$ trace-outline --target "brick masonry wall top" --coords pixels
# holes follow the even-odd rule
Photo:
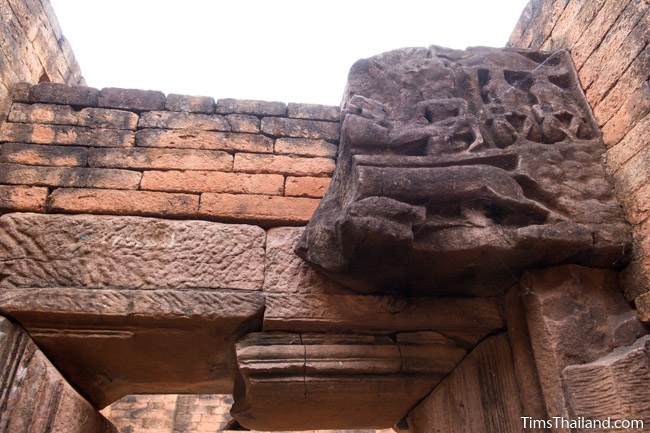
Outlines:
[[[98,89],[47,83],[32,86],[21,82],[13,90],[13,103],[6,122],[0,126],[0,212],[22,211],[56,213],[78,213],[189,218],[274,225],[302,225],[308,221],[327,187],[334,168],[339,136],[339,107],[317,105],[229,99],[176,95],[165,96],[162,92],[112,88]]]

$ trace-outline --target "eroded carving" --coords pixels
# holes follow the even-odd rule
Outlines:
[[[575,263],[601,267],[617,266],[624,263],[630,236],[600,162],[604,147],[580,89],[569,57],[565,52],[545,53],[508,49],[479,48],[457,51],[433,47],[396,50],[356,62],[351,69],[343,104],[341,140],[336,172],[331,186],[297,247],[298,254],[341,282],[361,291],[414,291],[479,293],[494,280],[510,279],[527,266]]]

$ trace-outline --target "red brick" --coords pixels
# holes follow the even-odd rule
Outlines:
[[[140,148],[94,148],[89,151],[88,164],[92,167],[146,169],[206,170],[232,171],[233,163],[233,156],[223,151],[219,151],[192,149],[141,148]]]
[[[86,148],[67,146],[39,145],[34,145],[18,143],[5,143],[0,146],[0,162],[29,165],[58,166],[86,166],[88,150]]]
[[[316,139],[339,140],[339,123],[314,120],[297,119],[293,119],[277,117],[266,117],[262,119],[261,126],[262,131],[267,134],[280,137],[312,138]]]
[[[340,111],[338,106],[331,106],[315,104],[289,103],[288,106],[288,117],[293,118],[334,121],[339,121],[340,115]]]
[[[241,114],[230,114],[226,116],[231,128],[232,132],[237,132],[256,133],[260,132],[260,122],[259,118],[251,115]]]
[[[259,174],[229,173],[210,171],[145,171],[142,180],[141,189],[167,191],[192,192],[220,192],[242,194],[258,194],[281,195],[283,191],[284,177],[279,175]]]
[[[11,164],[0,164],[0,183],[58,187],[56,186],[71,187],[88,187],[122,189],[137,189],[141,178],[141,173],[132,171],[109,169],[83,168],[79,167],[48,167]]]
[[[196,195],[143,191],[133,191],[102,189],[72,189],[62,188],[54,191],[50,196],[48,207],[51,211],[74,213],[84,213],[118,215],[126,215],[190,217],[195,216],[198,210],[200,196]]]
[[[225,194],[203,193],[201,197],[199,213],[203,216],[230,221],[262,223],[269,225],[304,225],[309,220],[319,203],[318,199],[290,197],[240,194]]]
[[[603,140],[607,147],[611,147],[620,142],[630,129],[632,129],[638,121],[644,118],[650,111],[650,83],[646,81],[637,89],[632,94],[621,108],[617,112],[602,128]]]
[[[0,142],[20,142],[42,144],[78,145],[108,147],[123,147],[132,146],[134,142],[134,133],[131,131],[112,129],[97,129],[74,126],[46,125],[14,123],[3,123],[0,127]]]
[[[234,171],[238,172],[261,173],[269,173],[290,174],[300,176],[309,176],[330,175],[334,170],[335,164],[333,159],[316,157],[311,158],[292,156],[236,153],[234,163]]]
[[[287,177],[285,185],[285,195],[288,196],[322,198],[324,195],[330,183],[330,178],[316,177]]]
[[[38,103],[34,104],[13,103],[8,116],[8,122],[30,123],[49,124],[77,125],[78,121],[77,113],[73,110],[71,106],[50,104],[42,104]]]
[[[312,156],[335,157],[337,153],[338,146],[321,139],[289,138],[278,138],[275,143],[274,152],[278,154],[290,154],[304,156]]]
[[[122,109],[138,111],[147,111],[164,110],[166,100],[165,96],[162,92],[134,89],[110,88],[104,88],[99,93],[97,101],[97,106],[101,107]]]
[[[281,116],[286,114],[287,110],[286,104],[281,102],[252,100],[242,100],[226,98],[218,100],[215,109],[217,113],[225,114],[236,113],[261,115],[276,116]]]
[[[136,132],[136,146],[148,147],[187,148],[227,150],[271,153],[273,146],[273,140],[262,135],[192,130],[174,130],[152,129],[144,129]]]
[[[205,113],[210,114],[214,112],[215,100],[210,97],[173,94],[167,95],[165,109],[171,111],[188,112]]]
[[[223,131],[230,131],[230,125],[223,115],[211,114],[213,115],[181,112],[161,111],[142,112],[138,125],[139,128],[154,128],[177,129],[193,129]]]
[[[26,186],[14,186],[0,185],[0,211],[44,212],[48,192],[47,188]]]

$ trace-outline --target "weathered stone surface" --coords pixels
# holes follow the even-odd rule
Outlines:
[[[111,88],[104,88],[99,92],[97,100],[97,106],[101,107],[122,109],[138,111],[149,111],[164,110],[166,100],[165,96],[162,92],[133,89]]]
[[[203,216],[226,221],[251,222],[262,224],[268,224],[301,225],[307,223],[318,205],[319,200],[299,197],[285,197],[270,195],[263,195],[202,193],[199,213]]]
[[[45,209],[45,205],[48,193],[47,188],[28,186],[16,186],[0,185],[0,212],[16,211],[23,212],[43,212]]]
[[[0,162],[27,165],[58,166],[86,166],[88,149],[69,146],[39,145],[34,145],[18,143],[5,143],[0,145]]]
[[[140,172],[112,169],[101,169],[78,167],[50,167],[10,164],[1,163],[0,168],[0,183],[16,185],[31,185],[55,187],[60,186],[67,187],[129,189],[137,189],[142,176]]]
[[[98,407],[103,407],[127,394],[176,393],[231,393],[234,373],[232,363],[234,342],[248,331],[258,329],[263,308],[263,299],[260,292],[236,290],[138,290],[111,289],[97,290],[59,286],[50,288],[27,288],[3,289],[0,295],[0,309],[18,320],[30,333],[52,362],[61,368],[63,374]]]
[[[295,156],[236,153],[234,160],[234,171],[254,173],[272,173],[287,174],[299,176],[320,176],[331,174],[334,170],[335,164],[333,159],[316,157],[310,158]]]
[[[78,112],[78,125],[95,128],[110,128],[135,130],[138,122],[138,115],[129,111],[100,108],[84,108]]]
[[[489,337],[478,345],[432,392],[408,414],[408,423],[411,431],[419,432],[462,433],[470,432],[485,433],[522,433],[521,406],[519,391],[513,371],[513,363],[507,337],[503,335]]]
[[[330,183],[330,178],[312,177],[297,177],[287,176],[285,184],[285,195],[290,196],[319,198],[323,197]]]
[[[7,119],[9,122],[28,123],[56,124],[71,125],[77,125],[78,119],[75,111],[73,111],[71,106],[67,105],[45,104],[36,103],[36,104],[13,103]]]
[[[381,332],[434,330],[450,337],[459,331],[469,334],[483,336],[492,331],[502,328],[504,324],[498,301],[492,298],[438,298],[416,297],[408,299],[397,296],[375,295],[331,294],[304,294],[268,292],[266,296],[266,309],[264,319],[264,330],[273,331],[342,332],[351,330],[357,332]]]
[[[114,426],[98,412],[81,396],[73,389],[37,347],[26,332],[5,318],[0,317],[0,369],[3,373],[0,380],[0,394],[3,398],[0,414],[0,432],[89,433],[118,433]]]
[[[645,139],[650,132],[650,114],[628,130],[627,133],[621,141],[607,152],[607,165],[609,170],[612,174],[616,175],[618,171],[634,157],[643,152],[647,152],[647,143]]]
[[[335,157],[338,149],[338,146],[321,139],[288,138],[278,138],[275,143],[275,153],[284,154],[289,154],[305,156],[326,157]]]
[[[48,209],[53,212],[102,214],[111,215],[129,215],[167,217],[182,217],[191,218],[198,212],[199,204],[199,195],[164,193],[160,192],[95,189],[78,189],[58,188],[49,196]]]
[[[177,221],[132,217],[119,217],[75,215],[8,214],[0,217],[0,255],[3,259],[0,268],[0,273],[7,276],[1,283],[1,288],[42,287],[82,287],[88,289],[109,289],[113,288],[154,290],[159,289],[234,289],[260,290],[263,284],[265,231],[256,226],[230,225],[201,221]]]
[[[318,120],[338,121],[340,116],[340,111],[338,106],[330,106],[315,104],[288,103],[288,117],[294,118]]]
[[[230,131],[230,125],[224,116],[181,112],[160,111],[142,112],[138,125],[141,128],[155,128],[178,129],[192,129],[222,131]]]
[[[72,86],[56,83],[40,83],[30,88],[29,97],[30,102],[35,102],[66,105],[85,106],[97,106],[98,98],[99,91],[95,88],[79,86]]]
[[[635,302],[635,307],[637,308],[637,312],[640,320],[647,323],[650,322],[650,292],[646,292],[636,297]]]
[[[282,195],[284,184],[284,177],[280,175],[260,174],[229,173],[213,171],[183,171],[170,170],[166,171],[148,171],[144,172],[141,184],[142,189],[152,190],[186,192],[210,192],[244,194],[259,194]]]
[[[642,420],[646,427],[650,421],[650,336],[644,336],[629,346],[619,348],[607,355],[590,363],[579,365],[572,365],[565,368],[563,372],[563,381],[568,398],[572,417],[585,417],[586,419],[603,420],[610,418],[614,420]]]
[[[479,48],[458,51],[433,47],[401,49],[358,61],[351,69],[343,105],[340,152],[332,184],[307,228],[297,251],[302,257],[353,289],[368,292],[400,290],[411,292],[466,293],[480,281],[489,287],[505,275],[513,276],[527,267],[571,263],[602,267],[620,267],[626,263],[631,238],[601,162],[604,147],[580,89],[568,53]],[[287,119],[271,118],[277,124]]]
[[[133,146],[134,140],[134,133],[130,131],[114,129],[91,128],[74,126],[46,125],[36,124],[9,123],[3,123],[0,127],[0,142],[17,142],[41,144],[79,145],[86,146],[109,147],[124,147]]]
[[[610,148],[620,142],[635,126],[641,119],[647,119],[650,112],[650,82],[646,81],[631,95],[625,103],[611,119],[602,127],[603,139],[604,143]]]
[[[217,113],[225,114],[236,113],[273,116],[282,116],[286,114],[287,108],[285,103],[269,101],[249,100],[242,100],[227,98],[218,100],[215,109]]]
[[[625,300],[618,289],[616,272],[573,266],[564,266],[527,272],[522,280],[523,300],[525,306],[529,332],[547,412],[549,417],[570,415],[562,384],[562,372],[568,365],[588,363],[608,354],[615,348],[632,344],[639,337],[647,332]]]
[[[214,99],[210,97],[181,95],[177,94],[167,94],[165,109],[172,111],[192,112],[209,114],[214,112],[214,107],[215,103]]]
[[[297,119],[274,117],[264,117],[261,123],[261,130],[265,133],[275,136],[332,140],[339,140],[339,123],[313,120]]]
[[[93,167],[116,168],[194,170],[206,170],[231,171],[233,164],[233,156],[223,151],[192,149],[150,148],[132,148],[128,149],[106,148],[94,148],[89,150],[88,161],[89,166]]]
[[[192,130],[174,130],[152,129],[145,129],[137,132],[136,137],[136,146],[151,147],[188,148],[230,150],[237,151],[271,153],[273,150],[273,140],[263,135]]]
[[[466,351],[442,336],[429,341],[425,338],[405,338],[403,343],[384,336],[312,334],[253,333],[238,342],[236,346],[239,380],[234,396],[235,402],[231,413],[241,425],[258,430],[289,430],[355,428],[388,428],[393,425],[446,374],[462,359]]]
[[[259,118],[251,115],[239,114],[230,114],[225,116],[233,132],[256,133],[260,132],[260,122]]]

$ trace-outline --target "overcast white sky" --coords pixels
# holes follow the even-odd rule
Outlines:
[[[109,86],[160,90],[171,93],[299,102],[307,102],[337,105],[340,101],[349,67],[358,59],[400,47],[438,45],[456,48],[479,45],[504,46],[527,0],[401,0],[397,1],[333,0],[242,0],[220,1],[194,0],[51,0],[66,37],[70,40],[88,85],[101,88]]]

